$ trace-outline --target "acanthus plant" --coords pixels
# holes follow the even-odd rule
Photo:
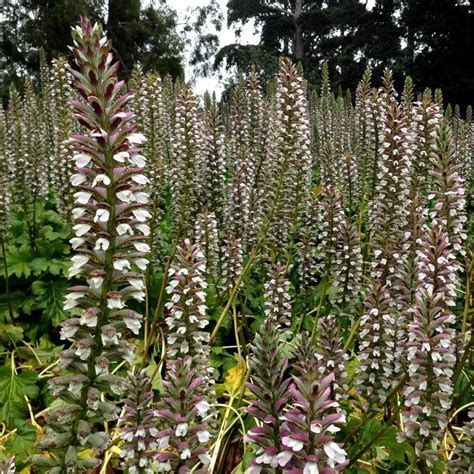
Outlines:
[[[334,372],[322,377],[318,368],[319,362],[316,356],[316,350],[311,341],[309,334],[303,334],[299,350],[297,354],[296,374],[292,378],[292,383],[289,389],[291,395],[290,408],[280,417],[283,421],[281,432],[285,466],[288,472],[301,472],[305,474],[331,473],[342,472],[347,464],[346,453],[342,446],[334,440],[335,434],[341,430],[341,425],[345,425],[345,416],[339,409],[339,404],[333,399],[331,385],[334,381]]]
[[[252,356],[249,363],[252,370],[251,382],[247,383],[247,388],[255,397],[247,411],[258,421],[258,425],[247,432],[247,439],[258,447],[251,463],[249,473],[270,472],[278,472],[288,461],[283,448],[281,435],[282,422],[280,418],[289,400],[289,386],[291,381],[287,375],[288,360],[283,351],[284,345],[280,340],[279,330],[274,320],[270,317],[262,324],[260,332],[256,335],[252,348]]]
[[[150,230],[146,222],[150,214],[146,209],[148,196],[143,189],[148,180],[142,173],[145,161],[136,145],[143,142],[144,136],[132,132],[133,113],[124,110],[133,94],[120,95],[124,83],[117,78],[118,63],[112,63],[111,44],[103,34],[101,27],[83,18],[80,25],[73,29],[73,54],[79,70],[71,70],[81,100],[72,101],[74,115],[87,132],[70,137],[76,149],[75,161],[76,171],[71,180],[76,189],[73,216],[76,222],[73,228],[76,236],[70,240],[75,253],[72,258],[71,277],[82,277],[83,283],[70,288],[64,308],[73,311],[73,317],[63,323],[61,336],[72,344],[58,356],[62,374],[49,380],[49,389],[59,402],[46,415],[48,426],[45,436],[39,441],[39,448],[49,452],[49,456],[36,456],[33,462],[46,468],[49,473],[84,472],[101,464],[100,455],[109,445],[109,433],[105,430],[104,423],[117,421],[120,411],[114,400],[125,388],[124,379],[111,371],[124,361],[132,363],[134,349],[127,340],[130,334],[139,334],[141,315],[127,307],[130,300],[143,301],[145,296],[142,274],[148,263],[147,254],[150,247],[144,242]],[[89,449],[87,458],[81,454]]]
[[[209,414],[210,408],[209,400],[213,398],[213,370],[209,362],[209,333],[204,330],[209,323],[207,315],[205,269],[204,255],[200,248],[186,239],[177,249],[175,263],[170,267],[168,292],[171,300],[166,303],[168,314],[165,320],[168,328],[167,335],[167,364],[168,368],[158,408],[158,425],[162,429],[158,435],[161,448],[157,458],[159,464],[158,471],[188,472],[200,464],[203,468],[198,472],[207,472],[206,467],[211,461],[208,450],[211,433],[206,418]]]
[[[405,406],[403,414],[404,422],[404,434],[415,441],[415,448],[418,455],[431,467],[438,456],[436,450],[448,425],[447,413],[451,406],[452,383],[453,369],[456,359],[454,352],[455,344],[455,333],[452,326],[456,320],[451,308],[455,305],[457,279],[455,265],[455,258],[448,235],[436,220],[430,228],[424,227],[424,236],[417,259],[418,269],[418,286],[415,297],[414,312],[408,328],[407,358],[409,379],[404,390]]]
[[[146,375],[146,371],[142,370],[137,373],[130,372],[127,378],[125,388],[126,397],[123,401],[123,413],[119,421],[120,427],[120,436],[123,442],[120,454],[123,459],[122,467],[128,470],[128,474],[151,474],[155,472],[153,465],[157,456],[157,451],[160,446],[159,431],[157,427],[157,413],[153,405],[153,393],[150,380]]]

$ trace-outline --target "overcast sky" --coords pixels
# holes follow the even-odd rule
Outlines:
[[[194,7],[201,6],[208,2],[205,0],[167,0],[167,4],[177,12],[179,18],[178,22],[183,22],[186,17]],[[197,94],[203,94],[206,90],[215,91],[219,94],[222,89],[217,73],[214,77],[195,78],[194,89]],[[222,12],[224,16],[224,21],[222,30],[218,35],[220,39],[220,47],[236,42],[235,30],[227,28],[226,5],[228,0],[218,0]],[[260,38],[254,32],[254,25],[250,24],[243,27],[240,35],[239,43],[244,44],[257,44]],[[186,67],[186,79],[191,81],[193,73],[191,67]],[[223,70],[220,74],[224,74]]]

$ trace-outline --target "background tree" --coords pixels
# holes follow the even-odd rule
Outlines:
[[[69,56],[68,46],[71,25],[77,24],[80,16],[89,16],[92,20],[106,24],[113,42],[114,52],[122,62],[121,75],[129,76],[135,62],[142,63],[144,70],[153,70],[163,75],[171,74],[174,78],[182,74],[181,42],[176,31],[176,13],[161,0],[157,3],[146,6],[139,0],[4,0],[0,17],[3,33],[3,40],[0,45],[0,54],[3,58],[3,85],[0,81],[2,97],[7,94],[8,85],[12,82],[18,82],[28,74],[38,75],[39,69],[38,50],[43,47],[48,61],[61,54]]]

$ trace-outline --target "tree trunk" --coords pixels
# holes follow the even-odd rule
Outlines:
[[[301,26],[300,21],[300,17],[302,13],[303,7],[303,0],[295,0],[294,21],[295,27],[294,46],[293,51],[296,61],[303,61],[304,49],[304,45]]]

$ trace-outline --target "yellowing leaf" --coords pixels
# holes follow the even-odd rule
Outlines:
[[[28,466],[24,468],[20,471],[20,473],[18,474],[30,474],[31,472],[31,468],[32,467]]]
[[[244,366],[239,364],[227,371],[225,378],[224,386],[226,390],[231,396],[236,394],[239,390],[245,378],[245,373]]]

